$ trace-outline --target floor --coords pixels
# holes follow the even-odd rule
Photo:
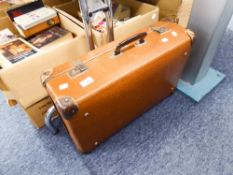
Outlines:
[[[218,70],[226,74],[226,79],[204,99],[198,104],[194,102],[179,92],[168,98],[158,105],[154,107],[99,147],[91,153],[86,155],[82,155],[76,151],[73,144],[62,128],[59,134],[55,136],[48,132],[46,128],[40,130],[36,130],[27,119],[25,115],[19,107],[9,108],[6,104],[1,94],[0,97],[0,175],[97,175],[205,175],[233,175],[233,76],[233,23],[226,32],[217,52],[213,66]]]

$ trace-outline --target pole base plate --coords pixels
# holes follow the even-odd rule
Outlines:
[[[202,80],[197,83],[193,85],[189,83],[182,80],[179,80],[179,82],[177,88],[177,89],[197,102],[200,102],[203,97],[209,93],[220,83],[224,80],[225,76],[226,75],[212,68],[210,68],[207,74]]]

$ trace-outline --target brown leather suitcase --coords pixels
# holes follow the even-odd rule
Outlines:
[[[184,67],[191,49],[192,39],[185,29],[173,23],[163,22],[158,22],[152,27],[141,30],[134,35],[119,43],[116,41],[90,52],[81,58],[81,61],[74,63],[68,63],[47,71],[41,77],[42,81],[54,103],[57,110],[70,136],[78,149],[82,152],[88,152],[94,149],[98,145],[140,115],[165,98],[173,93]]]

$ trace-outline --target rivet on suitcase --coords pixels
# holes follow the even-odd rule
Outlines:
[[[88,152],[104,141],[141,114],[149,109],[159,102],[173,93],[183,70],[191,49],[192,39],[187,31],[177,24],[165,22],[158,22],[152,27],[143,29],[120,43],[116,41],[90,52],[86,55],[82,57],[80,62],[74,63],[69,62],[44,73],[42,76],[42,81],[54,103],[57,110],[71,138],[79,151],[84,152]]]

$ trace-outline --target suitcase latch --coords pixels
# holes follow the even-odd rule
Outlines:
[[[73,78],[74,77],[83,72],[87,70],[88,68],[85,64],[79,63],[77,65],[76,63],[73,69],[72,69],[68,72],[69,76]]]
[[[152,31],[157,32],[157,33],[162,34],[169,31],[169,28],[165,27],[151,27]]]

